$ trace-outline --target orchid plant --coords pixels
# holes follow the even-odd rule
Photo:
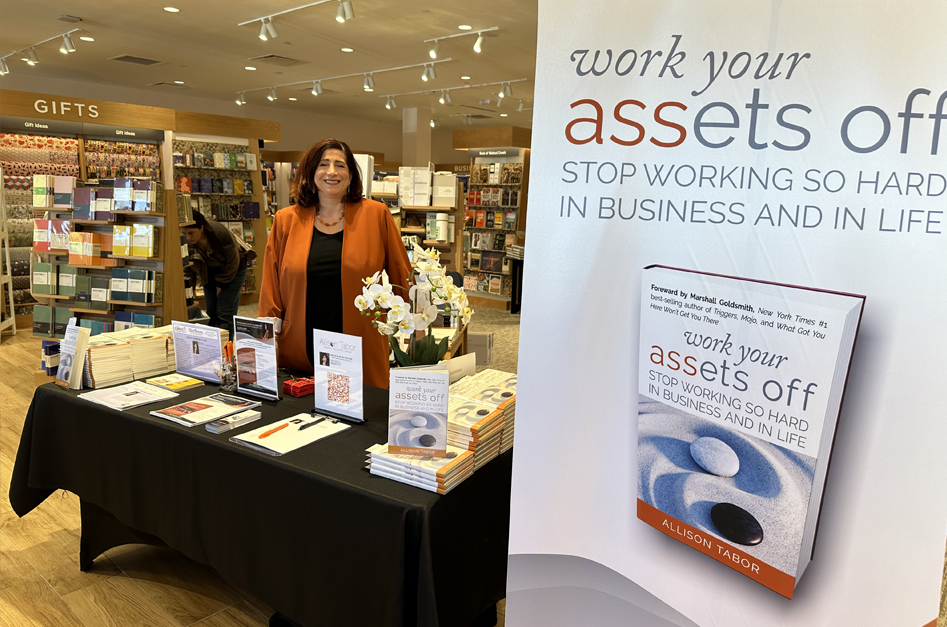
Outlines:
[[[415,282],[406,293],[407,299],[395,293],[394,289],[406,290],[403,286],[390,284],[387,273],[383,270],[363,279],[364,286],[361,294],[355,300],[355,305],[363,315],[371,317],[371,322],[379,333],[388,337],[397,362],[401,366],[427,365],[439,362],[446,354],[449,337],[437,342],[430,329],[432,323],[440,313],[438,306],[444,306],[443,312],[467,324],[474,312],[470,307],[464,290],[456,286],[439,263],[439,253],[433,249],[425,249],[414,243],[414,261]],[[408,352],[403,351],[399,338],[410,337]]]

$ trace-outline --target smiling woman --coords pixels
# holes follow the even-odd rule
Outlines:
[[[385,269],[392,284],[407,287],[411,276],[411,267],[398,230],[386,206],[378,202],[362,198],[362,175],[348,146],[337,139],[325,139],[312,146],[301,159],[291,192],[296,204],[276,212],[265,252],[259,315],[281,317],[280,367],[313,372],[312,329],[318,329],[360,336],[363,341],[363,366],[366,385],[388,387],[388,340],[376,332],[367,316],[361,316],[353,303],[362,290],[361,278]]]

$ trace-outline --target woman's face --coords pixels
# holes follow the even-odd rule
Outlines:
[[[314,177],[314,183],[321,197],[337,201],[343,199],[347,193],[349,184],[352,178],[347,163],[345,154],[341,150],[329,149],[323,152],[322,158],[317,167]]]
[[[187,227],[182,229],[186,237],[188,243],[192,245],[198,244],[203,238],[203,231],[202,227]]]

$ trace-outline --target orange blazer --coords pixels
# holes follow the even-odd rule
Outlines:
[[[392,285],[408,286],[412,275],[412,269],[398,229],[387,207],[380,202],[364,199],[357,203],[347,203],[345,209],[341,277],[343,305],[343,333],[362,337],[364,384],[387,389],[389,381],[389,338],[378,333],[372,325],[369,317],[361,315],[353,302],[362,291],[362,279],[385,269]],[[307,266],[314,225],[315,210],[294,205],[277,211],[266,245],[263,263],[263,280],[257,315],[282,318],[279,348],[279,366],[313,373],[313,366],[307,357],[306,344],[312,342],[312,333],[306,327]],[[407,294],[396,288],[395,292],[407,300]]]

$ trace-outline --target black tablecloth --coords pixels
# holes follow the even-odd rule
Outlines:
[[[215,385],[184,391],[174,400],[120,412],[76,398],[77,393],[48,384],[37,389],[25,421],[10,488],[10,500],[16,513],[23,517],[57,489],[71,490],[85,502],[109,513],[123,525],[156,537],[195,560],[212,566],[226,578],[303,625],[466,626],[504,597],[508,542],[511,452],[498,457],[448,494],[442,496],[367,473],[365,448],[387,440],[387,389],[365,388],[367,422],[275,459],[229,442],[227,438],[311,409],[313,396],[264,403],[262,420],[220,435],[209,434],[203,427],[188,428],[147,415],[150,411],[219,391]]]

